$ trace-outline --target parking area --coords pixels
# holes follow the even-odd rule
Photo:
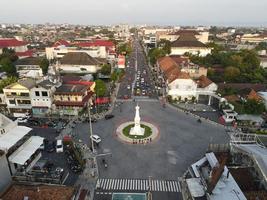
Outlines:
[[[71,170],[67,160],[67,156],[64,149],[64,152],[56,152],[56,148],[54,146],[53,149],[50,146],[49,149],[45,148],[42,151],[41,149],[42,155],[40,159],[37,163],[38,166],[38,162],[41,163],[45,161],[49,163],[52,168],[52,170],[58,170],[56,171],[63,170],[64,172],[64,176],[62,182],[63,184],[68,185],[74,185],[77,179],[78,179],[79,173],[75,173]],[[30,133],[30,135],[34,135],[43,137],[44,138],[48,141],[54,144],[56,144],[56,139],[55,139],[59,134],[55,128],[41,128],[33,127],[33,129]]]

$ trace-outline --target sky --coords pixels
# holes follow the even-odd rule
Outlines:
[[[86,25],[103,25],[123,23],[135,24],[160,25],[211,25],[234,26],[267,26],[267,0],[0,0],[0,23],[53,23],[85,24]]]

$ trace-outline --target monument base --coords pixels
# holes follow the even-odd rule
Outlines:
[[[139,126],[139,127],[134,126],[134,127],[130,129],[130,131],[129,135],[133,135],[142,136],[145,134],[145,129]]]

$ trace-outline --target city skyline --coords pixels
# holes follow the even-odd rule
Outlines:
[[[175,1],[167,0],[163,2],[159,0],[149,1],[143,1],[139,0],[133,1],[126,1],[116,0],[110,1],[106,0],[89,2],[83,0],[69,1],[68,2],[61,0],[54,1],[50,0],[38,2],[38,4],[32,0],[23,1],[15,0],[10,1],[3,1],[0,10],[1,14],[0,19],[0,23],[31,23],[36,24],[49,22],[58,24],[63,23],[75,24],[94,25],[99,24],[103,25],[120,23],[158,25],[203,25],[232,26],[267,26],[267,21],[266,19],[267,15],[264,10],[267,6],[267,1],[259,0],[246,2],[239,0],[231,1],[229,0],[218,2],[210,0],[196,1],[192,0],[186,1]]]

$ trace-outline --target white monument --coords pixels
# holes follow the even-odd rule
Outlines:
[[[140,107],[137,105],[135,109],[136,109],[136,111],[134,121],[135,124],[133,128],[131,128],[130,133],[130,135],[136,135],[143,136],[145,132],[145,129],[140,126],[140,116],[139,111]]]

